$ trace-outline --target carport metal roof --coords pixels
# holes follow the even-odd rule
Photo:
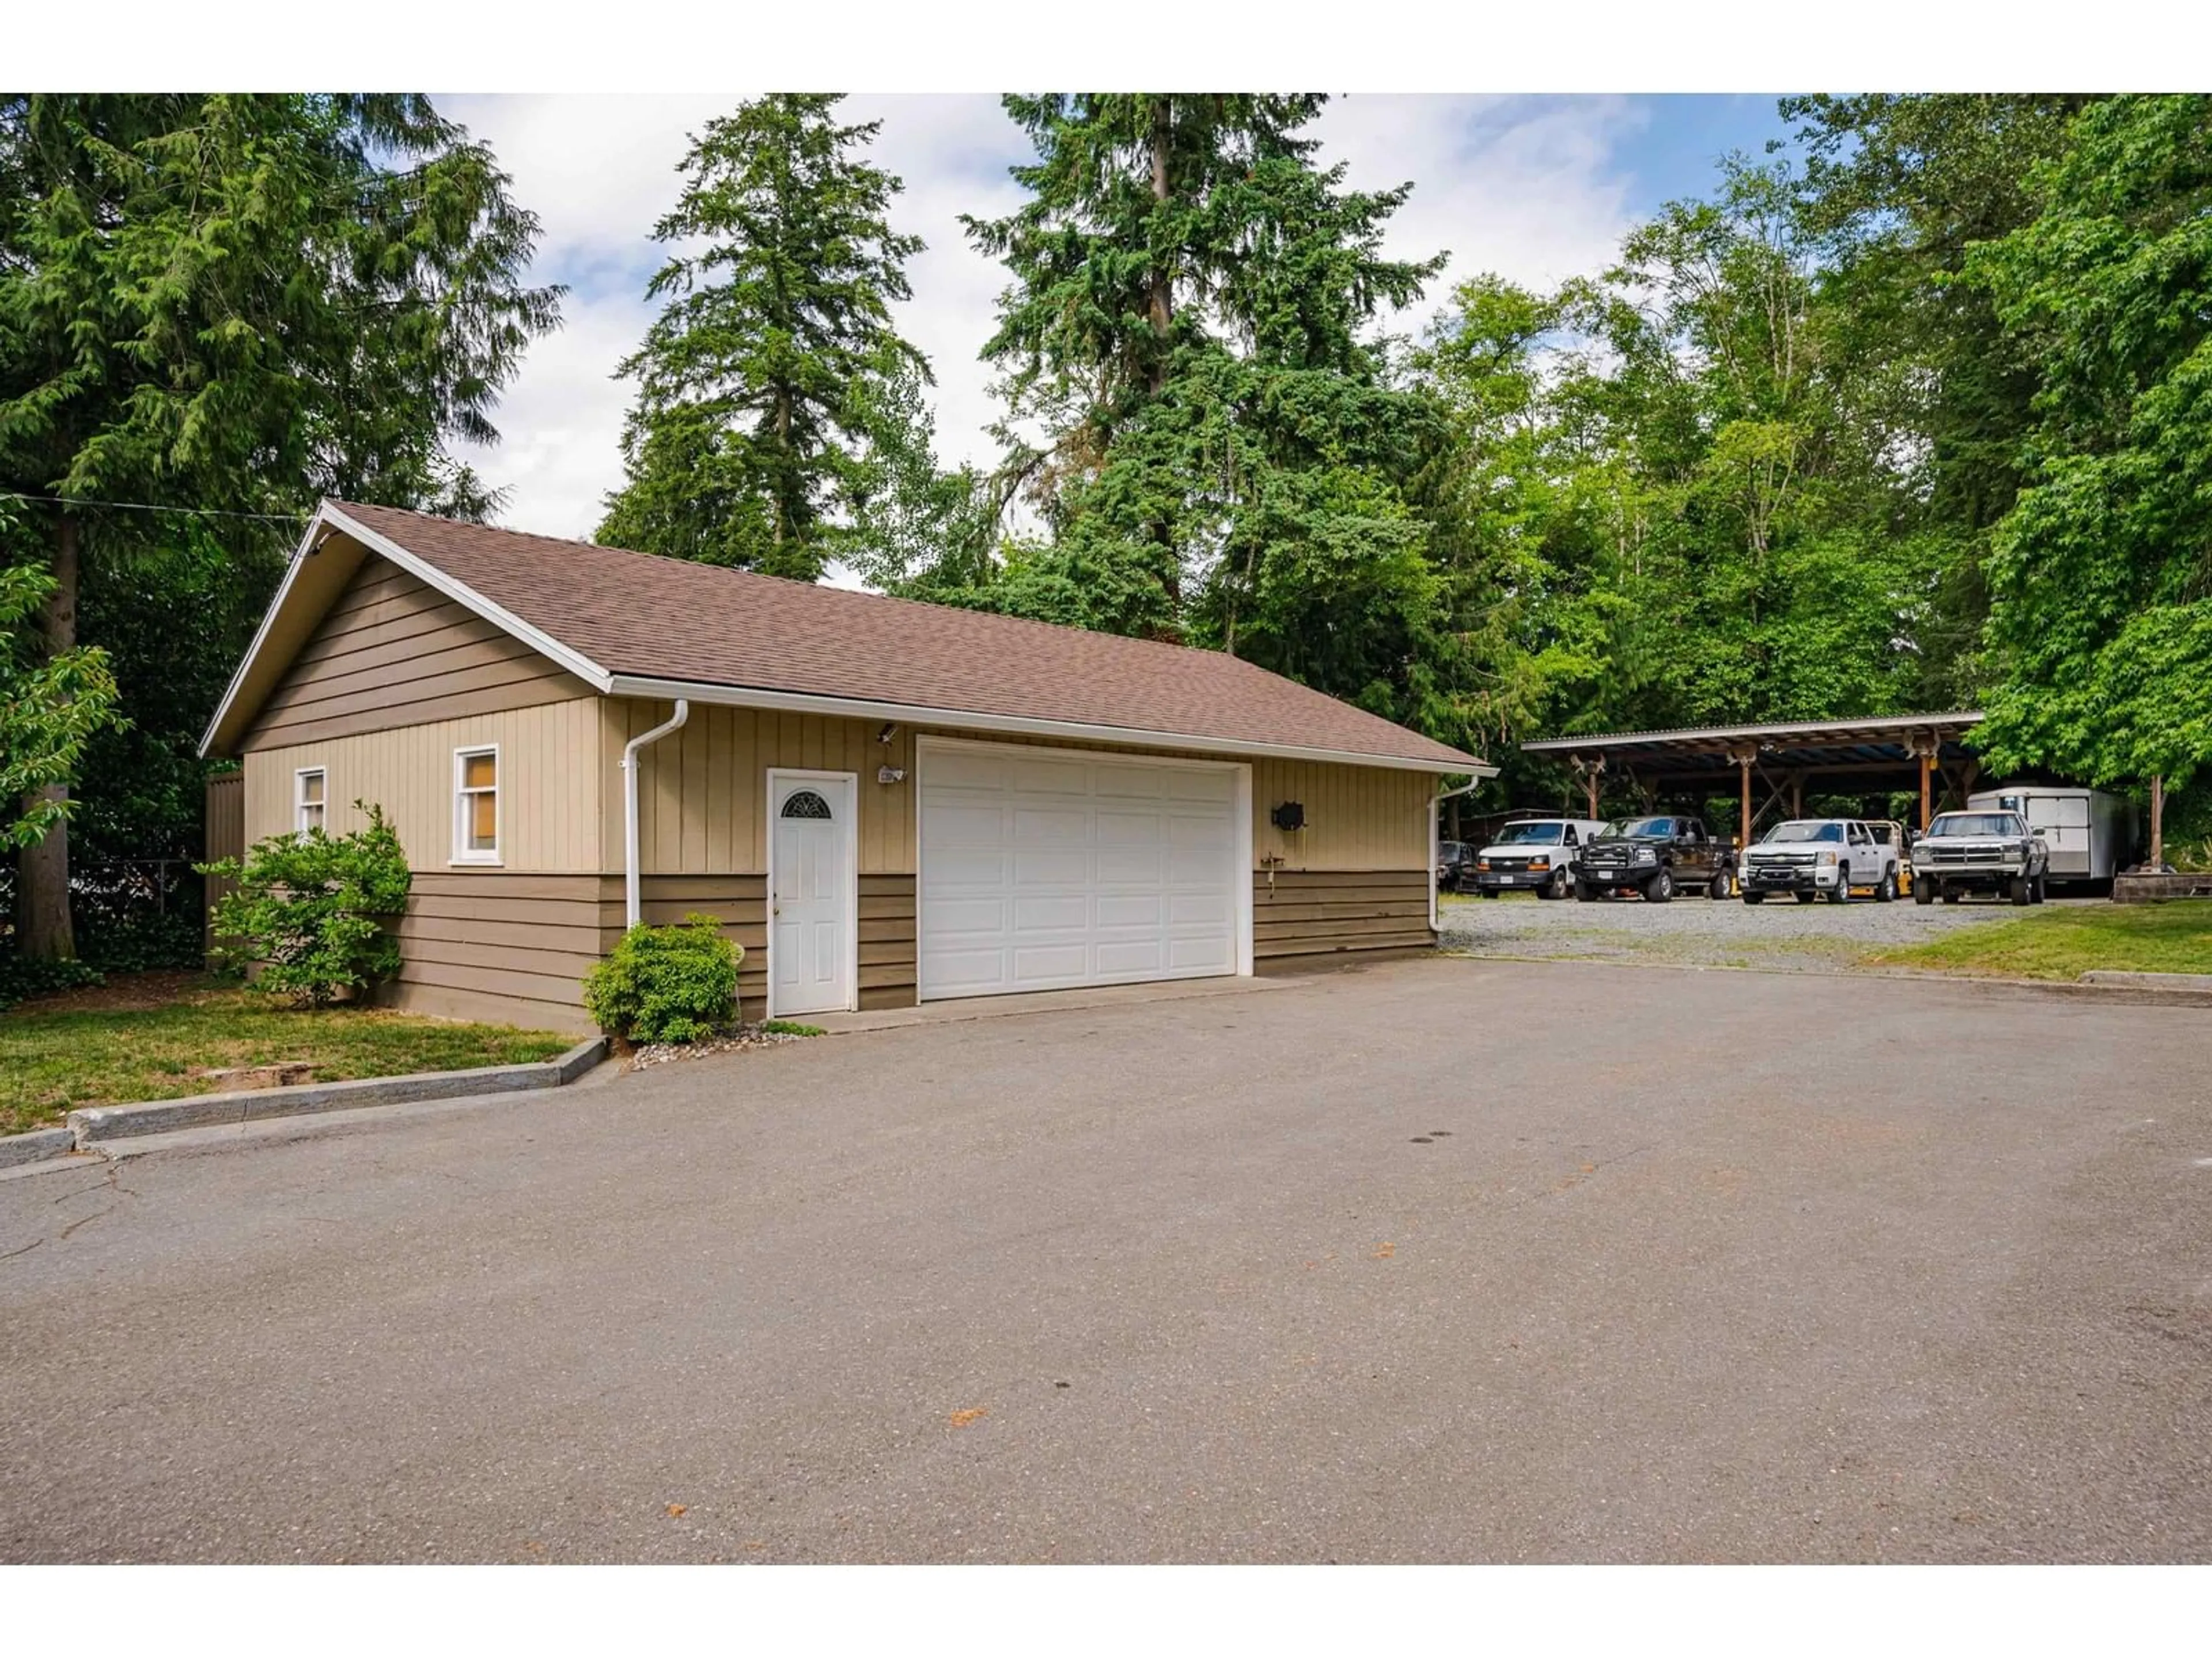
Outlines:
[[[1984,718],[1978,710],[1841,720],[1707,727],[1555,738],[1524,742],[1523,751],[1568,760],[1583,775],[1595,817],[1599,781],[1603,775],[1626,775],[1639,786],[1656,789],[1739,785],[1744,806],[1743,836],[1749,838],[1753,776],[1767,784],[1771,805],[1787,790],[1799,801],[1808,780],[1847,780],[1854,793],[1920,788],[1923,828],[1931,809],[1931,775],[1940,774],[1963,800],[1979,767],[1964,737]]]

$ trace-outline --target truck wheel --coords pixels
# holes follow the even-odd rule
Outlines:
[[[1893,870],[1886,872],[1875,892],[1875,898],[1878,902],[1893,902],[1899,897],[1896,872]]]
[[[1595,902],[1597,896],[1595,890],[1587,884],[1577,881],[1575,890],[1575,896],[1577,901],[1584,903]]]
[[[1848,865],[1839,867],[1836,885],[1829,895],[1829,902],[1835,904],[1847,903],[1850,896],[1850,875]]]
[[[1563,868],[1556,872],[1546,885],[1538,890],[1539,896],[1547,900],[1559,901],[1566,898],[1571,890],[1571,878],[1567,870]]]
[[[1766,896],[1762,892],[1746,890],[1741,895],[1742,902],[1747,904],[1756,905],[1763,902]]]
[[[1674,880],[1670,870],[1663,866],[1648,880],[1644,889],[1644,896],[1648,902],[1662,903],[1670,901],[1674,892]]]
[[[1917,905],[1932,905],[1936,896],[1935,885],[1931,880],[1923,878],[1915,880],[1912,896]]]
[[[1727,900],[1735,896],[1736,882],[1733,872],[1726,870],[1717,871],[1708,889],[1708,896],[1716,900]]]
[[[2014,906],[2024,907],[2031,903],[2033,884],[2031,878],[2024,872],[2013,879],[2010,884],[2010,900]]]
[[[2045,903],[2047,896],[2048,878],[2047,874],[2036,877],[2032,893],[2031,902],[2039,905]]]

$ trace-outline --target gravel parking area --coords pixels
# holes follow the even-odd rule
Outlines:
[[[1789,897],[1771,898],[1760,906],[1686,896],[1657,906],[1634,897],[1592,902],[1548,902],[1518,894],[1494,899],[1440,895],[1441,944],[1446,951],[1522,957],[1665,962],[1692,965],[1829,971],[1856,967],[1864,953],[1918,943],[1962,928],[1983,926],[2028,914],[2008,904],[1972,900],[1954,906],[1856,900],[1848,906],[1802,905]],[[2084,899],[2051,902],[2100,905],[2106,901]]]

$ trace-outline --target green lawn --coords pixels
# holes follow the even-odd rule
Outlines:
[[[575,1039],[551,1033],[435,1020],[382,1010],[296,1012],[271,1007],[240,990],[198,990],[160,1007],[42,1012],[34,1002],[0,1017],[0,1134],[54,1124],[72,1108],[182,1097],[208,1091],[211,1085],[194,1074],[209,1068],[303,1061],[314,1064],[316,1082],[540,1060],[562,1054]]]
[[[2064,906],[2038,910],[2011,920],[1961,929],[1924,944],[1871,955],[1863,959],[1871,964],[2027,978],[2072,980],[2091,969],[2212,974],[2212,900],[2182,900],[2154,904]]]

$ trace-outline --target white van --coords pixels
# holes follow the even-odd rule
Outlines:
[[[1507,890],[1532,890],[1542,899],[1563,899],[1574,890],[1574,874],[1581,848],[1603,831],[1601,821],[1530,816],[1509,820],[1492,842],[1477,851],[1470,873],[1474,890],[1489,898]]]

